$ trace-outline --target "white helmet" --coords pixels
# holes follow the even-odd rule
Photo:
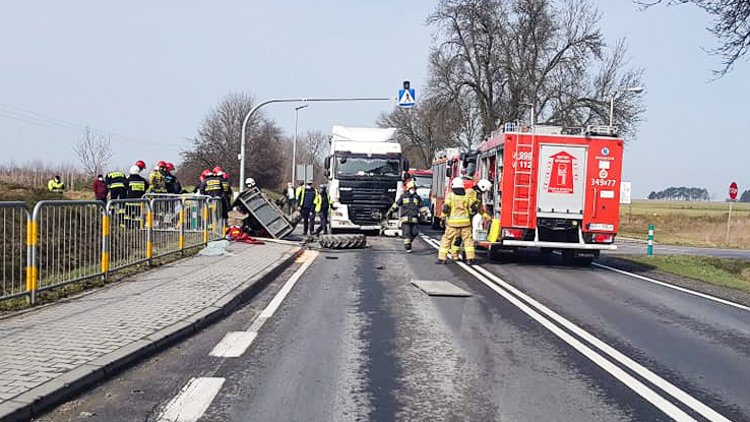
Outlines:
[[[477,184],[478,189],[482,192],[486,192],[490,189],[492,185],[490,181],[486,179],[481,179]]]
[[[139,166],[135,165],[134,165],[130,167],[129,174],[133,175],[138,174],[140,174],[141,170]]]
[[[245,179],[245,185],[248,187],[252,187],[256,185],[255,180],[251,177],[249,177]]]
[[[452,180],[451,187],[453,189],[464,188],[464,185],[463,180],[459,177],[457,177]]]

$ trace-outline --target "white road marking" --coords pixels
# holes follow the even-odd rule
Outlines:
[[[238,332],[228,332],[222,340],[213,349],[209,354],[210,356],[221,357],[240,357],[244,352],[252,343],[257,336],[257,332],[243,331]]]
[[[633,273],[615,268],[599,263],[592,263],[594,266],[632,277],[648,282],[672,289],[676,290],[713,301],[747,311],[750,311],[750,307],[702,293],[664,282],[653,279]]]
[[[460,262],[456,262],[460,267],[482,282],[592,361],[670,417],[678,421],[690,421],[694,419],[638,380],[631,376],[589,347],[567,333],[551,321],[552,319],[610,357],[650,382],[712,422],[730,422],[728,419],[649,370],[621,353],[504,281],[489,271],[478,265],[472,267]],[[544,314],[550,319],[544,317],[517,298],[522,299],[532,307]],[[422,236],[431,246],[436,247],[433,239]]]
[[[203,378],[193,378],[182,389],[166,406],[158,418],[156,422],[195,422],[199,420],[205,412],[219,391],[225,381],[225,378],[217,378],[205,377]]]
[[[228,358],[239,357],[249,348],[257,337],[259,331],[266,321],[275,313],[301,276],[310,266],[318,254],[313,251],[306,251],[300,258],[304,257],[305,261],[295,273],[290,277],[271,301],[246,331],[238,332],[228,332],[224,337],[212,350],[208,355],[212,356]]]

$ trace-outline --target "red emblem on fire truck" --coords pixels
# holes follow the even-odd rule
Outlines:
[[[548,168],[546,173],[547,179],[545,184],[549,193],[574,194],[574,179],[577,168],[576,158],[564,151],[551,155],[548,164]]]

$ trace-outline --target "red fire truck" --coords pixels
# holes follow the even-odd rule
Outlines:
[[[461,177],[470,182],[475,172],[476,153],[469,153],[461,152],[459,148],[448,148],[437,152],[432,164],[432,184],[430,194],[430,210],[432,218],[432,227],[437,230],[440,226],[441,211],[445,196],[450,188],[451,182],[454,177]]]
[[[607,126],[589,126],[584,131],[550,126],[529,127],[510,123],[479,145],[474,179],[486,178],[492,182],[492,189],[483,195],[483,201],[493,219],[489,229],[475,236],[478,246],[489,249],[490,259],[500,258],[502,254],[524,247],[538,247],[546,254],[558,249],[566,262],[590,263],[603,250],[617,249],[613,242],[618,231],[620,186],[624,141],[616,135],[614,128]]]

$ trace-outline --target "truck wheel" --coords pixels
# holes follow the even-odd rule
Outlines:
[[[330,234],[332,235],[324,235],[319,238],[319,243],[322,248],[331,249],[360,249],[366,247],[366,236],[361,234],[342,234],[336,235]]]
[[[507,261],[509,256],[515,251],[507,249],[503,249],[498,246],[490,246],[488,249],[488,257],[490,261],[497,262]]]

